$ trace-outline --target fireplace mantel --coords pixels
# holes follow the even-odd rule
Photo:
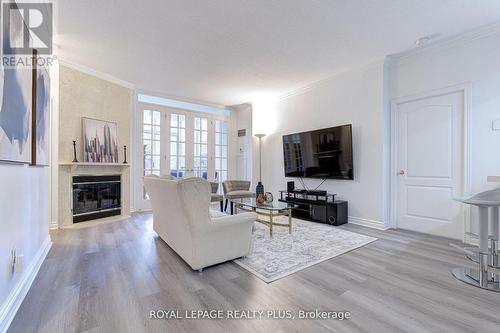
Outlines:
[[[89,167],[96,168],[94,167],[113,168],[117,168],[121,169],[130,167],[130,165],[129,164],[117,163],[104,163],[82,162],[61,162],[60,161],[59,166],[63,167],[67,167],[71,168],[71,172],[74,172],[79,169]]]

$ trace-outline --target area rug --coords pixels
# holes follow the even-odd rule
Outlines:
[[[273,227],[273,238],[270,238],[269,227],[256,222],[253,234],[253,250],[251,255],[233,261],[238,265],[246,269],[268,283],[272,282],[311,266],[361,247],[376,240],[375,238],[347,231],[334,226],[294,219],[292,223],[293,227],[291,235],[286,227]]]

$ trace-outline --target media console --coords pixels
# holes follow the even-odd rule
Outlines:
[[[280,191],[280,197],[279,201],[293,203],[299,207],[292,209],[292,216],[295,217],[311,221],[329,224],[337,226],[347,223],[348,215],[348,201],[335,200],[335,194],[329,194],[325,191],[292,190],[294,191]]]

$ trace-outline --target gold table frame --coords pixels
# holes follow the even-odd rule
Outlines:
[[[247,212],[253,212],[257,213],[258,217],[255,221],[268,226],[270,230],[270,237],[273,237],[273,226],[288,227],[290,235],[292,232],[292,208],[274,209],[267,209],[264,205],[261,207],[253,207],[249,208],[249,205],[235,200],[233,201],[235,210],[235,214],[237,214],[238,209]],[[273,221],[273,218],[280,216],[288,216],[288,224],[282,223],[277,223]],[[269,218],[269,220],[258,218],[261,216],[265,216]]]

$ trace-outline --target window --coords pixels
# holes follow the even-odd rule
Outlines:
[[[228,171],[228,123],[220,120],[215,120],[215,163],[216,181],[220,184],[227,179]],[[221,188],[221,186],[218,187]]]
[[[160,112],[156,111],[144,110],[143,121],[143,133],[144,155],[144,175],[148,175],[153,174],[160,175]]]
[[[208,163],[208,118],[198,117],[194,117],[194,177],[201,177],[207,179]]]
[[[160,112],[156,111],[144,110],[143,115],[143,146],[144,152],[143,171],[143,175],[152,175],[150,174],[160,175]],[[145,191],[144,192],[144,198],[149,199]]]
[[[184,177],[185,173],[186,149],[186,115],[171,113],[170,130],[170,174],[175,177]]]

